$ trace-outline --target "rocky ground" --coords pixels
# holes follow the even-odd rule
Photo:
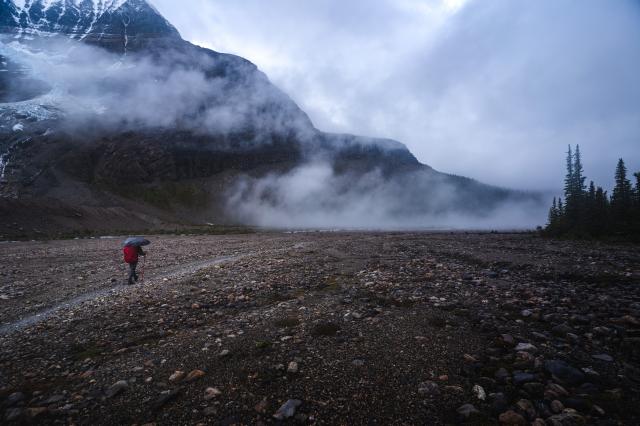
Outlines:
[[[405,233],[270,233],[248,235],[188,237],[166,236],[154,238],[145,264],[145,283],[124,287],[118,239],[108,239],[0,244],[0,424],[144,425],[247,424],[453,424],[457,423],[527,425],[640,424],[640,251],[637,246],[552,241],[525,234]]]

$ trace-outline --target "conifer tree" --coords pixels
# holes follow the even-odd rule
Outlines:
[[[567,173],[564,179],[564,189],[565,209],[565,213],[562,213],[567,215],[567,219],[570,223],[574,217],[574,211],[573,194],[575,186],[575,176],[573,172],[573,151],[571,150],[571,146],[570,144],[567,150]]]
[[[584,220],[585,230],[587,234],[592,234],[597,227],[596,198],[596,188],[594,182],[590,181],[589,189],[586,195],[584,202]]]
[[[615,176],[615,185],[611,199],[611,205],[614,225],[620,232],[627,225],[630,217],[632,205],[632,189],[630,181],[627,178],[627,170],[625,165],[623,159],[619,159],[616,169]]]
[[[635,174],[634,172],[634,177],[636,178],[635,189],[635,199],[636,207],[640,209],[640,172],[636,172]]]
[[[558,216],[558,211],[556,197],[553,198],[552,206],[549,211],[547,228],[552,229],[556,227],[557,226]]]
[[[634,173],[635,181],[633,186],[627,176],[627,170],[622,158],[618,161],[615,173],[615,185],[611,198],[603,188],[590,181],[588,188],[586,186],[579,144],[575,148],[574,152],[570,144],[567,153],[566,164],[567,172],[564,183],[564,197],[554,198],[549,213],[546,234],[556,236],[585,237],[609,237],[615,235],[633,239],[640,240],[640,172]]]
[[[572,191],[573,185],[574,176],[573,169],[573,155],[571,145],[569,145],[568,148],[566,160],[566,166],[567,172],[565,176],[564,193],[565,199],[568,200]]]
[[[595,194],[594,207],[593,216],[594,222],[592,230],[592,235],[597,236],[603,235],[606,230],[608,226],[609,221],[608,216],[609,205],[608,198],[606,191],[604,191],[602,187],[597,187]]]
[[[574,156],[573,171],[573,196],[577,198],[581,198],[584,194],[586,188],[585,183],[586,177],[583,176],[583,168],[581,160],[580,146],[576,144],[576,148]]]

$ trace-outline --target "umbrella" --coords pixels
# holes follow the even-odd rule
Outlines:
[[[130,237],[125,240],[123,244],[123,247],[130,246],[134,246],[136,247],[149,245],[150,241],[141,237]]]

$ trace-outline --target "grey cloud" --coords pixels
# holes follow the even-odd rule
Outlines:
[[[303,107],[322,130],[389,137],[405,142],[420,160],[441,170],[471,176],[490,183],[533,189],[559,189],[563,174],[563,155],[567,144],[582,144],[587,175],[609,186],[617,157],[624,156],[631,170],[640,169],[640,88],[636,77],[640,72],[640,6],[636,1],[552,0],[517,2],[507,0],[471,1],[455,13],[450,13],[435,0],[369,1],[325,1],[303,2],[288,0],[231,2],[195,0],[181,2],[179,10],[171,0],[153,0],[156,5],[172,20],[187,38],[220,50],[238,53],[257,63],[271,78]]]

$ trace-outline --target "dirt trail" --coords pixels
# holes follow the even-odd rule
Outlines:
[[[95,290],[84,293],[36,313],[28,315],[16,321],[0,326],[0,335],[4,335],[19,331],[50,318],[61,310],[75,307],[85,302],[108,296],[119,296],[136,287],[122,284],[117,284],[113,287]],[[169,268],[159,272],[150,274],[147,278],[149,284],[164,279],[174,279],[188,274],[192,274],[204,269],[227,262],[241,259],[251,254],[240,254],[242,255],[224,256],[202,261],[198,261]]]

